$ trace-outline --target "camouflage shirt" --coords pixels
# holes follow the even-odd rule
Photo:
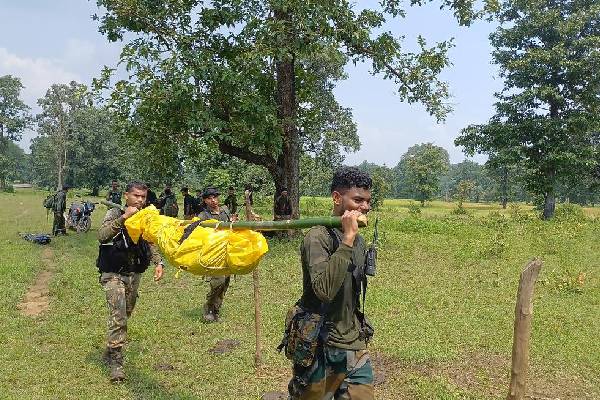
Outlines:
[[[64,213],[66,209],[66,201],[67,193],[63,190],[59,190],[55,195],[53,211],[57,213]]]
[[[205,208],[202,212],[197,215],[201,221],[212,219],[225,222],[230,222],[231,218],[230,217],[231,214],[226,206],[220,206],[218,212],[214,212],[207,208]]]
[[[237,200],[235,195],[228,195],[224,202],[225,206],[227,206],[231,213],[236,213],[237,207]]]
[[[328,345],[344,349],[357,350],[366,349],[366,343],[358,337],[360,325],[356,312],[359,305],[359,299],[353,277],[349,267],[352,263],[356,265],[364,265],[366,244],[361,235],[356,236],[353,247],[348,246],[340,241],[338,249],[332,253],[334,244],[332,238],[324,227],[318,226],[310,229],[304,238],[300,248],[301,254],[303,278],[303,294],[301,300],[302,306],[315,313],[320,313],[324,304],[328,334]],[[342,233],[336,229],[339,239]]]
[[[120,230],[125,228],[124,224],[124,220],[122,216],[122,211],[116,208],[110,208],[108,211],[103,220],[100,228],[98,229],[97,236],[100,243],[109,243],[120,231]],[[151,262],[155,265],[162,262],[162,258],[155,245],[149,242],[151,253]]]
[[[118,191],[112,191],[112,190],[107,193],[106,200],[121,205],[122,203],[122,193]]]

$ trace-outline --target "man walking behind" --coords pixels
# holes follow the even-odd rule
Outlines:
[[[126,379],[123,367],[123,348],[126,342],[128,320],[132,313],[136,303],[141,276],[151,262],[155,265],[154,280],[162,279],[163,271],[163,265],[161,257],[154,245],[140,238],[137,244],[133,243],[125,228],[124,222],[146,205],[147,187],[143,182],[132,182],[127,185],[125,193],[125,211],[115,208],[109,209],[98,231],[98,239],[100,243],[97,264],[100,274],[99,280],[105,292],[108,309],[108,328],[106,348],[103,355],[103,359],[110,368],[110,378],[114,383]]]
[[[209,278],[210,289],[206,297],[206,302],[203,308],[203,317],[206,322],[216,322],[219,318],[219,314],[225,295],[230,283],[230,275],[225,276],[217,276]],[[213,219],[225,222],[236,221],[235,215],[233,217],[227,207],[219,205],[219,191],[214,188],[210,187],[204,190],[202,197],[205,204],[205,208],[198,216],[200,220],[198,222],[206,220]],[[192,226],[199,224],[195,223],[190,225]]]
[[[117,181],[116,180],[112,180],[111,185],[111,187],[108,193],[107,192],[106,200],[121,205],[122,203],[122,194],[119,190],[119,186]]]

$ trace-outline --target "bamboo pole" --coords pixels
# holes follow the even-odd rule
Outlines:
[[[517,296],[517,300],[515,311],[514,335],[513,342],[512,355],[511,378],[507,400],[522,400],[526,392],[526,383],[528,371],[529,349],[529,344],[531,332],[531,323],[533,311],[533,305],[532,301],[535,283],[543,264],[539,259],[531,260],[521,274]]]
[[[252,276],[253,278],[255,318],[255,368],[260,368],[262,361],[261,329],[261,320],[260,297],[260,292],[258,267],[253,270]],[[252,223],[253,215],[250,202],[250,193],[247,189],[244,193],[245,199],[246,220]]]
[[[212,222],[204,221],[199,223],[199,226],[220,229],[228,229],[239,230],[248,229],[258,231],[274,231],[279,230],[302,229],[310,228],[314,226],[323,226],[331,228],[342,228],[341,217],[337,216],[329,216],[325,217],[318,217],[293,220],[263,221],[255,221],[251,220],[232,222]],[[101,200],[101,203],[109,207],[124,209],[125,207],[105,200]],[[358,219],[358,223],[359,227],[367,227],[367,216],[361,215]],[[246,217],[251,219],[253,214],[250,207],[250,214],[246,213]],[[192,221],[186,221],[188,224]]]

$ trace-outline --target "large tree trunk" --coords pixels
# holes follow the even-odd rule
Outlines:
[[[59,149],[57,163],[57,179],[58,181],[57,186],[57,190],[61,190],[63,186],[63,162],[62,153]]]
[[[544,202],[543,219],[546,220],[550,219],[553,217],[555,210],[555,202],[556,204],[555,194],[553,189],[550,189],[544,196]]]
[[[277,96],[278,116],[282,129],[283,140],[282,153],[278,158],[276,171],[273,175],[275,187],[274,201],[283,187],[287,188],[292,208],[292,218],[296,219],[300,216],[299,207],[299,178],[300,144],[296,118],[297,109],[295,79],[295,62],[294,55],[291,51],[276,62]],[[276,19],[291,24],[291,17],[287,12],[278,9],[273,12]],[[293,43],[291,29],[286,32],[288,37],[284,40],[286,45]]]
[[[502,208],[505,209],[507,208],[508,198],[508,168],[503,166],[502,170],[501,183],[501,200]]]

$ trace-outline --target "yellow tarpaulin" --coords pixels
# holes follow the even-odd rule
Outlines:
[[[140,237],[157,245],[162,253],[172,265],[197,275],[214,276],[218,275],[247,274],[255,268],[268,250],[268,245],[265,238],[260,233],[249,230],[217,230],[212,228],[196,227],[188,237],[180,243],[185,228],[190,222],[162,215],[153,205],[141,210],[126,220],[125,225],[129,235],[136,244]]]

